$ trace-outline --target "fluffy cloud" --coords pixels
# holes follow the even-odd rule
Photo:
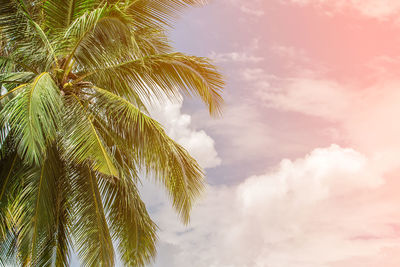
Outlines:
[[[374,82],[366,85],[361,82],[349,84],[333,79],[311,72],[287,78],[278,77],[267,74],[264,70],[255,68],[242,71],[242,78],[250,83],[259,98],[263,100],[264,105],[283,111],[298,113],[320,118],[326,121],[335,122],[336,130],[340,132],[341,139],[349,143],[370,157],[377,157],[386,162],[387,168],[400,166],[400,159],[396,156],[400,148],[400,142],[398,138],[400,134],[400,124],[393,121],[393,116],[400,113],[400,93],[398,89],[400,85],[399,79],[379,70],[380,77]]]
[[[151,201],[154,215],[161,229],[160,236],[161,255],[157,259],[155,266],[186,266],[190,262],[191,266],[197,267],[216,266],[220,267],[237,266],[243,267],[264,266],[306,267],[335,266],[349,267],[360,258],[368,262],[383,261],[381,266],[394,267],[394,260],[385,256],[388,252],[399,251],[398,214],[396,206],[389,201],[377,200],[385,187],[382,173],[378,163],[351,149],[347,149],[334,145],[327,148],[314,150],[304,158],[293,161],[284,159],[277,168],[262,175],[250,177],[237,186],[210,186],[205,197],[194,210],[190,227],[186,228],[176,223],[176,217],[167,206],[159,204],[163,201]]]
[[[334,80],[322,78],[312,71],[303,70],[292,77],[280,77],[267,73],[264,69],[258,68],[246,68],[241,71],[241,78],[247,82],[257,97],[264,105],[284,111],[297,112],[312,116],[315,116],[334,121],[336,121],[348,116],[349,109],[353,107],[354,103],[359,101],[363,96],[355,93],[346,86]]]
[[[400,145],[397,139],[400,133],[400,124],[393,123],[393,114],[400,113],[400,94],[397,89],[400,85],[396,80],[385,80],[363,88],[348,85],[315,74],[299,75],[295,78],[283,78],[269,75],[261,69],[247,69],[242,72],[242,78],[256,86],[258,95],[272,108],[306,114],[337,122],[357,150],[335,146],[313,150],[309,155],[297,160],[283,160],[276,168],[261,175],[251,176],[236,186],[209,186],[205,196],[193,211],[191,224],[187,228],[177,223],[177,217],[169,207],[168,201],[154,188],[144,190],[152,214],[160,227],[160,254],[154,266],[186,266],[190,262],[193,267],[211,266],[226,267],[280,266],[289,267],[330,267],[377,266],[394,267],[399,265],[400,217],[397,212],[398,194],[393,188],[399,187],[394,170],[400,167],[400,161],[397,157]],[[180,129],[179,125],[190,125],[180,118],[181,124],[169,119],[171,129]],[[232,132],[235,120],[229,120],[226,133]],[[161,114],[181,114],[166,110]],[[242,139],[253,141],[254,135]],[[237,114],[250,114],[239,110]],[[181,109],[179,104],[174,110]],[[257,128],[257,124],[249,123]],[[170,130],[171,135],[177,134]],[[176,119],[182,116],[174,115]],[[238,136],[232,139],[240,140]]]
[[[195,130],[191,124],[191,115],[181,113],[182,101],[173,103],[169,101],[163,101],[163,103],[158,105],[153,105],[151,111],[152,116],[156,118],[165,128],[168,135],[188,150],[188,151],[199,163],[204,168],[212,168],[221,164],[221,161],[215,148],[214,140],[203,130]]]
[[[394,16],[399,14],[400,10],[400,2],[396,0],[283,0],[288,1],[293,3],[302,5],[311,4],[322,7],[328,7],[333,8],[337,10],[342,10],[346,8],[350,8],[358,11],[362,14],[366,16],[375,18],[380,19],[386,19]]]

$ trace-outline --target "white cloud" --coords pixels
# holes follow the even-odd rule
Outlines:
[[[195,130],[191,124],[191,115],[181,113],[182,101],[173,103],[169,101],[163,101],[162,104],[152,106],[151,114],[156,119],[165,127],[168,135],[188,150],[188,151],[199,163],[204,168],[212,168],[221,164],[221,160],[215,148],[214,140],[203,130]]]
[[[222,53],[218,53],[214,51],[213,51],[207,56],[210,58],[216,63],[252,63],[259,63],[264,61],[264,57],[260,56],[257,55],[257,51],[259,50],[260,46],[259,39],[257,38],[253,38],[248,44],[241,49],[241,51],[235,51]]]
[[[345,87],[333,80],[325,79],[301,78],[289,78],[278,83],[274,89],[266,88],[259,88],[258,93],[268,106],[278,108],[284,110],[303,113],[308,115],[321,117],[333,120],[337,120],[341,119],[345,116],[353,104],[356,96]]]
[[[350,140],[356,147],[369,155],[378,158],[383,162],[385,162],[386,168],[397,168],[400,164],[400,159],[397,152],[400,151],[400,123],[397,123],[396,118],[397,114],[400,114],[400,93],[398,89],[400,86],[400,80],[383,80],[363,90],[364,92],[360,98],[355,100],[348,110],[347,116],[343,117],[342,121],[342,125],[346,134]]]
[[[310,59],[307,54],[305,50],[292,46],[281,45],[275,44],[277,45],[272,45],[270,48],[271,52],[283,58],[285,58],[289,60],[292,64],[300,62],[305,63],[310,62]]]
[[[333,145],[327,148],[314,150],[304,158],[295,161],[283,160],[277,168],[263,175],[250,177],[237,186],[210,186],[205,197],[193,211],[191,225],[187,228],[176,223],[176,217],[167,206],[157,206],[154,215],[160,227],[161,254],[157,260],[156,266],[178,267],[190,265],[196,267],[251,267],[256,266],[311,267],[332,266],[350,267],[354,259],[363,259],[372,262],[385,258],[385,251],[399,250],[398,235],[394,227],[400,222],[395,201],[378,199],[385,185],[378,163],[351,149],[346,149]],[[388,265],[395,261],[391,258],[383,261],[381,266],[393,267],[398,265]],[[346,264],[336,265],[341,262]]]
[[[224,0],[229,4],[235,6],[242,12],[245,14],[258,17],[264,16],[265,14],[264,10],[260,7],[262,7],[262,0],[249,0],[245,1],[237,0]]]
[[[400,13],[400,2],[397,0],[285,0],[296,4],[305,5],[310,4],[321,7],[327,7],[332,8],[338,11],[342,10],[346,8],[350,8],[358,11],[362,14],[369,17],[380,19],[387,19],[395,16]]]
[[[213,61],[217,63],[226,62],[247,63],[258,63],[263,61],[264,59],[263,57],[259,57],[245,52],[238,52],[220,53],[212,52],[209,56]]]
[[[304,114],[335,123],[342,139],[352,144],[359,150],[371,157],[380,157],[386,164],[388,169],[390,165],[394,168],[400,165],[400,160],[396,155],[400,149],[400,124],[394,121],[395,114],[400,114],[400,94],[398,89],[400,85],[400,80],[396,77],[389,75],[385,71],[379,70],[380,76],[375,82],[367,85],[360,83],[345,83],[310,72],[303,75],[301,73],[296,76],[288,78],[282,78],[267,74],[264,70],[255,68],[242,71],[242,78],[252,85],[256,94],[266,106],[274,108],[278,110]]]
[[[297,112],[308,115],[336,121],[348,116],[348,112],[359,95],[355,94],[345,86],[333,80],[321,78],[311,71],[304,70],[300,73],[293,77],[285,78],[280,77],[267,73],[263,68],[246,68],[241,71],[241,78],[249,84],[256,96],[264,105],[284,111]]]
[[[244,13],[255,16],[262,16],[266,13],[263,10],[254,8],[249,6],[243,5],[243,4],[240,6],[240,10]]]

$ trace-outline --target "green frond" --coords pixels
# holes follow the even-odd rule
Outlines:
[[[87,165],[75,166],[72,174],[71,185],[72,191],[74,218],[72,231],[76,245],[77,251],[85,266],[113,266],[114,262],[114,253],[112,240],[107,223],[100,194],[96,173],[92,171],[90,166]]]
[[[129,0],[127,1],[122,1],[121,5],[125,6],[127,12],[131,17],[135,24],[135,27],[142,28],[151,27],[162,28],[166,26],[171,26],[170,23],[174,21],[178,17],[179,17],[183,9],[187,8],[189,6],[198,6],[203,5],[208,1],[204,0],[161,0],[157,1],[141,0]]]
[[[101,55],[105,55],[105,51],[114,55],[125,48],[129,48],[131,41],[130,31],[126,24],[126,19],[120,11],[114,7],[105,5],[105,6],[97,8],[78,17],[74,21],[66,30],[63,38],[66,45],[63,52],[66,56],[67,54],[66,65],[70,64],[72,58],[75,58],[82,67],[85,67],[98,64],[98,61],[102,59]],[[104,60],[99,62],[104,63]]]
[[[25,266],[52,266],[54,259],[53,252],[58,246],[56,239],[59,235],[58,230],[63,221],[59,220],[58,212],[59,208],[57,198],[67,195],[62,186],[65,179],[64,166],[58,155],[58,151],[53,147],[49,147],[49,151],[45,154],[48,156],[42,163],[40,167],[35,167],[28,169],[19,177],[22,189],[18,197],[13,201],[11,209],[13,228],[16,234],[19,261]],[[64,257],[68,257],[68,252]]]
[[[165,95],[172,99],[179,98],[181,92],[187,95],[199,96],[208,106],[211,114],[219,114],[223,100],[221,94],[224,83],[222,77],[216,69],[207,59],[191,56],[187,56],[180,53],[174,53],[172,54],[154,55],[138,59],[134,59],[123,61],[118,64],[104,67],[93,71],[91,76],[88,79],[107,88],[115,88],[114,83],[121,81],[132,90],[136,91],[140,96],[145,97],[151,102],[151,97],[156,97],[163,99]]]
[[[167,54],[172,52],[173,50],[165,33],[157,29],[148,27],[149,28],[142,28],[133,30],[133,37],[137,48],[134,53],[137,58],[141,58],[141,57],[154,55],[161,54]]]
[[[0,55],[0,72],[3,73],[18,71],[28,72],[27,71],[37,74],[38,74],[36,70],[30,66],[26,65],[25,63],[14,58],[10,55],[4,56],[6,55],[2,55],[1,57]]]
[[[2,178],[0,181],[0,244],[5,240],[7,236],[9,231],[9,227],[8,210],[9,198],[13,193],[15,191],[13,187],[13,179],[18,167],[20,167],[17,161],[19,156],[15,153],[7,155],[0,160],[0,174]]]
[[[7,72],[0,74],[0,84],[5,83],[17,84],[26,83],[32,80],[35,76],[35,74],[31,72]]]
[[[7,90],[7,93],[0,95],[0,100],[4,98],[6,94],[10,95],[8,94],[17,90],[19,90],[15,88],[17,87],[30,82],[31,82],[33,78],[34,80],[35,74],[31,72],[5,72],[4,74],[0,74],[0,88],[3,87]]]
[[[42,73],[36,77],[32,83],[22,86],[20,92],[12,99],[8,102],[0,112],[0,120],[9,125],[10,129],[15,135],[19,142],[17,148],[20,155],[27,163],[39,163],[43,159],[45,150],[47,144],[55,140],[60,118],[60,114],[62,105],[60,92],[58,88],[51,77],[48,73]]]
[[[182,217],[184,222],[188,222],[191,207],[194,199],[199,195],[203,188],[203,172],[195,160],[179,145],[167,136],[165,132],[159,124],[125,99],[106,90],[94,87],[96,100],[95,107],[93,114],[104,114],[107,118],[111,129],[125,140],[127,146],[132,148],[132,156],[136,158],[139,166],[144,166],[147,173],[154,175],[164,184],[173,201],[173,205]]]
[[[66,129],[64,137],[64,144],[68,157],[77,164],[91,163],[94,170],[112,176],[118,176],[119,174],[117,167],[115,165],[108,148],[105,145],[102,136],[100,135],[95,127],[93,120],[93,116],[87,111],[87,107],[84,106],[84,101],[80,99],[75,95],[73,96],[69,96],[65,106],[66,108],[66,117],[64,121],[64,129]],[[76,121],[76,118],[80,118],[80,121]]]
[[[29,85],[28,83],[24,83],[22,84],[17,86],[10,89],[6,92],[5,93],[0,95],[0,100],[4,100],[5,101],[1,104],[8,103],[8,101],[6,101],[7,97],[13,98],[14,94],[19,94],[19,90],[20,91]],[[3,125],[6,123],[3,121],[2,120],[1,125]],[[8,86],[3,86],[8,89]]]
[[[18,266],[15,248],[15,239],[13,235],[9,234],[0,244],[0,256],[1,254],[0,261],[0,267],[14,267]]]
[[[52,153],[54,152],[53,157],[57,159],[57,165],[59,170],[59,174],[56,178],[56,182],[55,186],[57,191],[54,201],[54,224],[52,228],[54,232],[54,237],[51,241],[51,246],[53,250],[52,263],[53,265],[58,267],[65,266],[69,266],[72,246],[71,232],[72,224],[71,219],[72,205],[70,196],[71,192],[71,181],[68,175],[68,163],[61,159],[63,152],[58,149],[53,148]]]
[[[110,229],[114,239],[117,244],[118,250],[125,266],[144,266],[152,261],[156,254],[156,242],[157,238],[156,233],[157,228],[155,224],[151,219],[146,209],[145,205],[140,198],[140,196],[135,184],[132,179],[110,179],[107,177],[101,177],[101,182],[102,192],[105,197],[105,205],[110,223]]]
[[[8,43],[7,45],[14,58],[26,65],[31,65],[40,66],[40,70],[47,71],[52,63],[57,62],[53,45],[49,40],[47,36],[41,27],[29,13],[24,1],[12,0],[0,0],[0,31],[7,39]]]
[[[45,24],[48,30],[56,32],[60,32],[65,29],[76,19],[84,14],[85,12],[90,11],[95,7],[96,1],[94,0],[69,0],[65,1],[53,0],[46,0],[43,4]]]

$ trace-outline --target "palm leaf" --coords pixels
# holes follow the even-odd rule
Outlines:
[[[118,250],[125,266],[144,266],[152,260],[156,254],[156,232],[157,228],[147,212],[145,205],[141,200],[137,189],[134,183],[131,179],[110,179],[107,177],[101,177],[102,192],[105,197],[105,207],[109,215],[110,225],[110,229],[117,244]]]
[[[92,115],[88,113],[82,101],[75,95],[69,97],[66,107],[66,118],[64,121],[64,129],[67,129],[64,138],[66,153],[71,160],[77,164],[89,163],[93,163],[93,169],[95,170],[111,176],[118,176],[118,171],[108,149],[104,144],[103,138],[95,128]],[[80,122],[75,121],[77,117],[81,118]]]
[[[30,163],[37,163],[41,161],[44,156],[45,149],[47,143],[51,142],[55,139],[58,126],[60,119],[60,114],[62,105],[60,92],[51,77],[48,73],[42,73],[36,77],[33,83],[25,85],[21,88],[22,92],[8,102],[0,112],[0,119],[3,120],[3,124],[9,124],[10,130],[14,132],[17,139],[19,140],[18,149],[20,156]]]
[[[17,161],[19,156],[15,153],[13,153],[2,158],[0,162],[0,174],[2,178],[0,182],[0,244],[4,241],[9,233],[9,226],[7,222],[8,213],[7,208],[8,208],[9,198],[12,194],[13,190],[12,181],[16,172],[17,168],[19,165]]]
[[[48,29],[52,31],[59,32],[67,28],[74,20],[82,15],[87,11],[93,10],[96,1],[92,0],[70,0],[64,1],[50,0],[46,0],[43,5],[45,20],[45,24]]]
[[[73,222],[74,226],[72,230],[74,235],[78,253],[86,266],[113,266],[114,262],[114,254],[112,242],[105,216],[99,191],[97,179],[95,174],[87,164],[80,166],[76,166],[72,176],[72,187],[75,219]]]
[[[127,146],[132,148],[132,157],[136,158],[138,164],[144,166],[146,171],[156,176],[166,187],[173,201],[173,205],[182,217],[184,222],[188,222],[189,215],[193,200],[197,197],[202,190],[203,186],[203,174],[201,169],[195,160],[180,146],[167,136],[165,132],[159,124],[148,116],[144,114],[136,107],[126,100],[106,90],[95,87],[96,107],[92,114],[106,114],[111,129],[125,140]]]
[[[103,64],[105,59],[95,55],[102,55],[106,52],[111,53],[115,55],[124,48],[127,48],[131,41],[129,30],[125,22],[124,14],[114,7],[105,5],[85,13],[74,20],[74,21],[66,30],[63,38],[66,45],[63,48],[66,59],[64,66],[66,76],[71,67],[71,61],[74,57],[81,66],[89,66],[98,64],[100,60]]]
[[[157,55],[150,56],[139,59],[133,59],[92,71],[88,79],[94,82],[105,87],[117,90],[118,94],[125,95],[120,90],[127,87],[137,92],[138,95],[148,98],[149,102],[152,97],[157,97],[162,100],[166,95],[172,99],[179,97],[181,92],[190,95],[199,96],[208,106],[211,114],[219,114],[222,103],[221,91],[224,84],[221,76],[214,67],[207,59],[189,56],[178,53],[173,54]],[[125,83],[125,86],[117,87],[118,83]]]
[[[53,63],[57,64],[57,60],[54,47],[41,27],[34,19],[28,11],[28,8],[24,1],[12,0],[0,0],[0,27],[1,31],[7,38],[10,44],[13,55],[17,60],[25,65],[30,65],[34,64],[40,66],[42,70],[47,71],[51,64]],[[27,50],[32,53],[28,55]]]
[[[59,182],[63,180],[63,168],[61,163],[54,148],[49,148],[48,157],[42,162],[41,166],[32,168],[24,173],[23,188],[19,198],[13,204],[13,218],[15,231],[17,234],[17,243],[20,261],[25,266],[51,266],[53,261],[53,249],[56,245],[55,238],[57,234],[58,225],[56,200],[59,195],[64,195],[58,191],[62,188],[58,186]]]
[[[135,26],[141,28],[152,27],[156,27],[162,28],[165,26],[171,26],[170,23],[180,15],[182,10],[190,5],[193,6],[197,6],[205,4],[208,1],[204,0],[157,0],[159,1],[151,0],[131,0],[129,1],[125,1],[124,6],[125,4],[126,12],[133,18],[131,19],[135,22]]]

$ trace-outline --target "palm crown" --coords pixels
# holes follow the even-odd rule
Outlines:
[[[185,6],[202,4],[203,0],[35,0],[0,0],[0,186],[0,263],[14,262],[26,266],[68,265],[72,247],[86,266],[114,266],[114,246],[125,266],[143,266],[155,256],[156,226],[149,216],[138,192],[139,175],[143,174],[164,185],[171,198],[173,205],[184,221],[188,223],[190,207],[204,186],[203,173],[196,161],[179,145],[167,136],[160,124],[148,115],[146,104],[158,97],[178,98],[181,93],[200,97],[207,105],[211,114],[218,114],[222,100],[220,93],[223,86],[222,78],[213,65],[206,59],[173,52],[168,42],[165,29]]]

